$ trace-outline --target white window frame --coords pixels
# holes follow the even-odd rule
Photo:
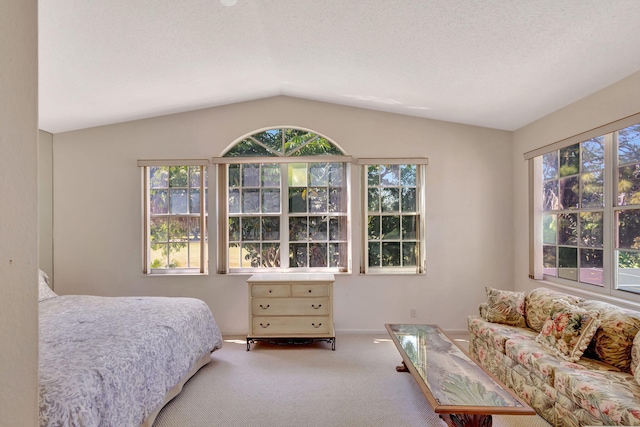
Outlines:
[[[530,203],[529,214],[530,236],[529,263],[529,278],[563,287],[576,289],[584,292],[597,294],[623,302],[629,302],[634,306],[640,302],[640,294],[618,289],[617,276],[616,221],[615,216],[616,212],[626,209],[640,209],[640,205],[619,206],[616,199],[618,180],[618,172],[617,155],[618,151],[617,138],[618,131],[640,123],[640,113],[622,119],[523,154],[525,160],[529,161],[529,197]],[[547,153],[601,136],[604,137],[605,147],[604,191],[603,248],[603,286],[579,282],[579,273],[577,281],[563,279],[558,277],[545,275],[543,271],[542,253],[543,239],[542,214],[543,195],[542,186],[542,156]],[[577,209],[573,211],[578,213],[584,210]]]
[[[425,274],[427,265],[426,256],[426,167],[428,163],[428,158],[359,158],[356,163],[361,166],[362,201],[361,202],[362,220],[361,274]],[[416,216],[418,217],[416,235],[417,250],[415,266],[387,266],[373,267],[369,266],[368,201],[368,169],[369,165],[416,165]],[[400,210],[396,215],[401,216]]]
[[[208,242],[207,216],[208,190],[206,177],[209,163],[208,159],[160,159],[158,160],[138,160],[137,165],[142,169],[143,195],[143,263],[142,268],[143,274],[152,276],[157,275],[208,275],[208,266],[207,257],[209,240]],[[200,209],[199,213],[175,214],[165,214],[169,217],[199,218],[201,234],[201,242],[199,252],[200,268],[183,267],[175,268],[151,268],[151,219],[153,215],[150,208],[150,167],[200,167]]]

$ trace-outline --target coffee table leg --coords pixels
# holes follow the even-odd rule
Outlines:
[[[451,427],[492,427],[492,415],[464,414],[441,414],[440,418],[444,420],[447,425]]]
[[[402,365],[396,366],[396,371],[399,372],[407,372],[409,371],[404,361],[403,360]]]

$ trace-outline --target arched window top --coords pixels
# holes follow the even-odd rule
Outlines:
[[[289,128],[273,128],[253,134],[245,138],[236,144],[225,153],[222,157],[283,157],[306,156],[342,156],[345,154],[335,144],[326,138],[309,130]]]

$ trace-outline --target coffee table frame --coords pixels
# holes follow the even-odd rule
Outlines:
[[[449,426],[462,427],[480,426],[487,427],[492,425],[491,415],[535,415],[536,413],[529,405],[516,395],[498,379],[481,366],[471,359],[472,363],[482,369],[481,374],[473,379],[482,382],[492,382],[501,388],[522,406],[485,406],[441,404],[434,396],[428,385],[422,377],[399,341],[393,328],[402,327],[417,327],[432,328],[439,331],[441,336],[455,346],[455,351],[459,351],[469,358],[468,353],[458,346],[455,341],[448,337],[438,325],[406,325],[384,324],[403,360],[402,364],[395,369],[400,372],[408,371],[412,376],[434,410]]]

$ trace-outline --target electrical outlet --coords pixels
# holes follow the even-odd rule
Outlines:
[[[410,317],[415,318],[416,316],[416,310],[415,308],[411,308],[410,313]]]

